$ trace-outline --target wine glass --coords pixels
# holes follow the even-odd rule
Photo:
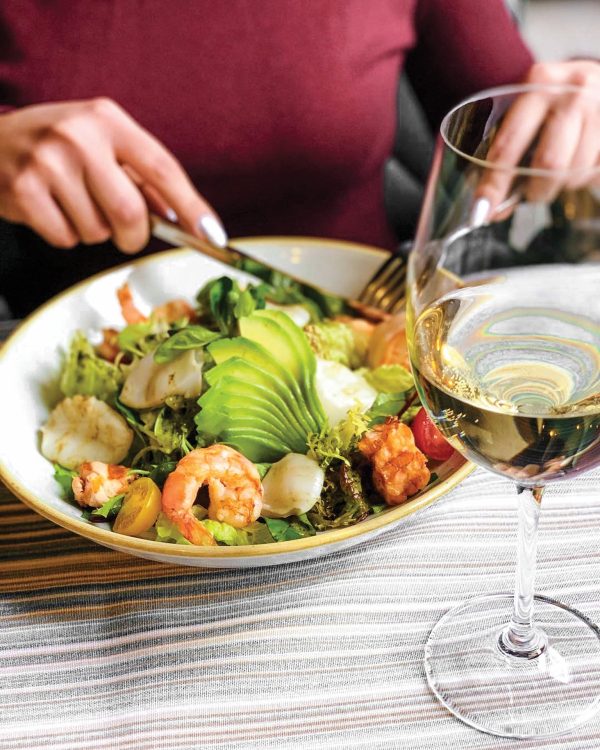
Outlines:
[[[580,612],[544,596],[534,596],[537,528],[544,486],[567,479],[600,464],[600,167],[544,168],[555,158],[573,161],[565,135],[575,127],[579,137],[574,147],[600,152],[600,99],[575,86],[521,85],[484,91],[452,110],[443,121],[408,272],[408,332],[411,361],[421,400],[443,434],[458,451],[484,469],[514,480],[519,494],[517,571],[515,595],[495,594],[472,599],[446,613],[431,632],[426,646],[425,667],[429,685],[442,703],[456,716],[481,731],[505,737],[537,737],[564,734],[591,717],[600,706],[600,631]]]

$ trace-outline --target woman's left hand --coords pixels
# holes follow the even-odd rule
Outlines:
[[[530,70],[525,82],[531,84],[556,84],[575,87],[569,90],[533,89],[517,98],[507,113],[489,149],[486,160],[501,167],[490,171],[477,188],[477,198],[488,198],[491,212],[508,197],[514,175],[509,169],[519,164],[529,148],[535,141],[534,151],[528,166],[542,170],[564,172],[553,176],[532,175],[521,189],[528,201],[550,201],[564,188],[577,189],[589,184],[592,178],[591,171],[594,167],[600,167],[600,63],[591,60],[553,63],[536,63]]]

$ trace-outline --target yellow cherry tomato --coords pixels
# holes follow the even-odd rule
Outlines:
[[[130,486],[126,494],[121,508],[113,525],[113,531],[130,536],[137,536],[149,530],[155,523],[161,508],[161,492],[158,486],[148,477],[143,477],[134,481]]]

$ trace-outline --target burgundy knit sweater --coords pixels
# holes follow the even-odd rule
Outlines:
[[[433,122],[461,98],[479,89],[522,79],[532,60],[501,0],[170,0],[2,0],[0,7],[0,105],[19,105],[109,95],[172,150],[188,171],[197,188],[219,212],[230,234],[308,234],[344,238],[392,247],[393,237],[384,215],[382,168],[391,151],[396,123],[395,89],[407,54],[411,53],[413,80]],[[95,265],[110,265],[117,256],[103,250]]]

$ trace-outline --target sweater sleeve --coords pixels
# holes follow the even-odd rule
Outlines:
[[[418,0],[416,10],[417,45],[409,57],[407,69],[412,84],[432,124],[436,128],[446,112],[463,98],[485,88],[517,82],[523,79],[533,62],[532,56],[521,36],[504,0]]]

